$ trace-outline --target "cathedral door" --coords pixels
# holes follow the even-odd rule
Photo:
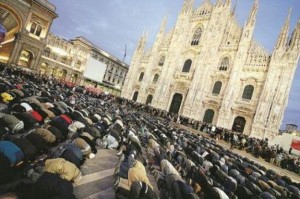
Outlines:
[[[152,102],[153,96],[152,95],[148,95],[146,102],[146,105],[150,105]]]
[[[132,100],[136,102],[138,97],[138,92],[137,91],[135,92],[134,93]]]
[[[211,109],[207,109],[205,112],[204,119],[203,117],[203,122],[210,123],[214,122],[213,121],[214,116],[215,112]]]
[[[232,130],[238,132],[243,133],[246,122],[246,119],[243,117],[238,116],[238,117],[235,118],[232,128]]]
[[[174,94],[171,105],[169,111],[169,112],[173,113],[178,114],[178,112],[179,112],[182,100],[182,94],[181,94],[175,93],[177,94]]]

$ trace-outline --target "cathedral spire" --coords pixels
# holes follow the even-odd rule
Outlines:
[[[278,39],[276,46],[276,49],[281,48],[285,48],[287,44],[287,42],[289,31],[290,23],[291,9],[289,9],[289,12],[284,24],[282,28],[279,36]]]
[[[167,17],[165,16],[162,21],[161,24],[159,31],[157,34],[154,46],[156,43],[158,46],[161,41],[164,35],[166,26],[167,24]]]
[[[232,11],[231,13],[233,17],[234,16],[236,11],[237,4],[237,0],[236,0]]]
[[[224,2],[222,1],[224,0],[217,0],[215,6],[222,6]]]
[[[193,7],[194,3],[195,0],[184,0],[184,3],[182,8],[181,13],[186,13],[184,14],[189,13],[192,11],[193,11]]]
[[[293,50],[296,49],[300,49],[300,19],[299,19],[295,29],[292,34],[292,36],[289,44],[289,48]]]
[[[165,16],[162,21],[161,24],[160,28],[159,33],[163,33],[162,34],[166,31],[165,30],[167,23],[168,19],[167,16]]]
[[[258,10],[258,0],[255,0],[254,4],[252,8],[249,16],[247,21],[247,25],[252,24],[250,25],[254,25],[256,21],[256,17]]]
[[[147,42],[148,36],[148,31],[147,31],[144,29],[141,37],[138,43],[137,49],[135,50],[139,51],[144,50],[146,42]]]

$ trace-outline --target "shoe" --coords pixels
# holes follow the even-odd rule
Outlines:
[[[123,154],[123,150],[121,150],[115,155],[120,156]]]

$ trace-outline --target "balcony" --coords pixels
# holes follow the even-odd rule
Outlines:
[[[191,81],[193,78],[193,73],[189,72],[189,73],[180,72],[176,72],[175,75],[175,79],[187,81]]]

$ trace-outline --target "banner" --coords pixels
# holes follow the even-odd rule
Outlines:
[[[300,151],[300,140],[293,139],[291,144],[291,148],[296,150]]]
[[[5,37],[7,32],[5,28],[0,24],[0,45],[5,39]]]

